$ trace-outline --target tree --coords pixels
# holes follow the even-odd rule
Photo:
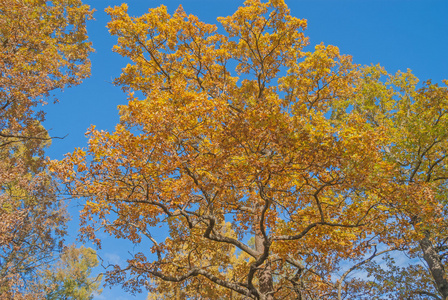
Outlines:
[[[79,249],[72,245],[65,248],[56,264],[45,272],[45,282],[47,289],[46,300],[88,300],[93,299],[93,295],[101,293],[100,285],[101,281],[101,275],[97,277],[90,277],[93,268],[98,266],[99,262],[95,250],[81,246]]]
[[[113,133],[100,131],[91,126],[88,150],[78,149],[53,166],[71,194],[86,197],[87,201],[82,212],[84,237],[100,242],[95,233],[100,227],[111,235],[137,243],[152,242],[151,252],[135,254],[123,268],[117,266],[108,273],[107,282],[121,284],[133,292],[144,288],[167,297],[176,297],[176,291],[182,290],[191,299],[326,299],[362,295],[364,283],[347,282],[342,296],[339,288],[346,277],[339,273],[348,262],[357,267],[371,255],[375,256],[379,245],[393,249],[407,246],[404,241],[422,238],[402,212],[421,211],[420,218],[429,218],[439,207],[427,186],[402,184],[396,162],[387,158],[384,146],[390,143],[390,124],[373,124],[357,102],[366,78],[348,56],[341,55],[335,46],[318,45],[310,53],[303,50],[308,43],[303,31],[307,22],[293,17],[282,0],[272,0],[267,3],[249,0],[231,16],[218,19],[227,35],[220,34],[215,26],[200,22],[197,17],[185,14],[181,7],[170,17],[165,6],[153,9],[141,17],[129,17],[126,5],[107,9],[112,19],[108,26],[111,33],[118,36],[118,44],[113,50],[132,61],[115,82],[128,92],[129,103],[119,107],[121,120]],[[151,232],[163,225],[169,233],[165,240],[156,240]],[[136,90],[143,100],[134,95]]]
[[[42,173],[43,157],[28,157],[29,151],[21,143],[16,143],[14,147],[5,147],[1,149],[2,162],[0,172],[2,179],[2,192],[0,198],[0,217],[1,221],[0,232],[0,279],[1,299],[21,299],[19,295],[29,294],[26,299],[33,299],[34,295],[39,299],[38,293],[35,289],[39,278],[39,270],[53,259],[53,251],[60,247],[59,238],[64,232],[64,228],[67,217],[63,206],[56,202],[48,174]],[[9,156],[7,150],[11,150],[13,154]],[[34,173],[33,168],[38,171]]]
[[[46,160],[44,156],[44,148],[49,145],[51,139],[41,122],[44,118],[43,112],[36,110],[36,106],[51,98],[51,90],[78,84],[89,75],[90,67],[88,55],[92,50],[87,39],[85,24],[86,20],[91,18],[89,7],[76,0],[57,0],[51,1],[29,0],[1,0],[0,5],[0,174],[0,289],[1,299],[39,298],[42,294],[37,285],[40,272],[53,258],[53,251],[60,247],[59,238],[64,232],[64,227],[67,217],[63,206],[57,201],[54,191],[54,182],[46,170]]]
[[[355,96],[354,108],[365,116],[366,120],[375,127],[388,127],[388,137],[382,147],[386,155],[386,159],[392,162],[396,169],[394,181],[411,191],[424,190],[423,197],[410,197],[408,201],[402,202],[399,208],[402,222],[406,222],[416,236],[406,240],[406,252],[408,256],[421,258],[426,268],[410,265],[407,271],[392,272],[392,277],[398,274],[419,274],[404,280],[410,283],[414,283],[414,287],[425,286],[411,290],[404,289],[402,298],[425,295],[432,299],[448,299],[447,250],[447,182],[448,176],[447,159],[448,96],[447,81],[444,81],[445,86],[440,86],[429,81],[424,82],[421,87],[417,88],[418,80],[409,70],[405,73],[399,72],[392,76],[379,66],[364,67],[359,93]],[[392,266],[391,271],[401,268]],[[382,276],[383,279],[391,276]]]
[[[30,0],[2,0],[0,4],[1,11],[0,30],[0,67],[1,72],[0,85],[0,131],[2,139],[2,145],[13,143],[18,139],[22,141],[32,138],[46,138],[46,131],[38,124],[45,117],[41,111],[35,111],[34,107],[39,104],[45,103],[45,97],[49,97],[52,90],[78,84],[90,74],[90,62],[87,57],[92,51],[91,44],[87,40],[85,22],[92,17],[89,7],[78,0],[56,0],[52,1]]]

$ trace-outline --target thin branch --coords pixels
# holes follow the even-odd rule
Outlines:
[[[391,251],[398,250],[395,248],[387,249],[377,253],[377,249],[375,244],[375,249],[373,254],[369,257],[359,262],[347,270],[341,277],[338,283],[338,300],[342,300],[342,284],[349,273],[356,269],[362,265],[370,261],[374,258]]]

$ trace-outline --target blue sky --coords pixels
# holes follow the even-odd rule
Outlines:
[[[383,0],[285,0],[291,10],[292,16],[308,19],[308,28],[305,33],[310,39],[311,46],[321,43],[338,46],[342,54],[351,54],[355,63],[367,65],[380,63],[390,73],[410,68],[421,81],[431,79],[439,84],[442,79],[448,78],[448,1]],[[47,105],[44,109],[47,113],[45,124],[51,136],[68,136],[61,140],[55,139],[46,154],[52,159],[61,159],[65,153],[71,152],[76,147],[85,147],[87,140],[83,134],[92,123],[99,129],[112,130],[118,121],[117,105],[127,104],[126,95],[111,83],[128,61],[111,51],[117,39],[110,36],[105,26],[110,19],[103,11],[108,6],[120,5],[123,1],[107,0],[87,0],[86,3],[96,10],[95,21],[88,22],[88,33],[96,52],[91,56],[92,64],[92,76],[79,86],[57,93],[60,103]],[[181,3],[188,14],[195,14],[203,21],[215,24],[217,16],[226,16],[232,14],[244,1],[193,0],[179,1],[132,0],[128,2],[130,15],[139,16],[147,12],[148,8],[166,5],[171,14]],[[105,242],[102,249],[98,252],[104,260],[113,263],[123,261],[135,250],[129,243],[104,236]],[[123,300],[128,299],[146,299],[146,294],[132,296],[123,292],[118,287],[111,289],[105,288],[103,294],[95,299]],[[70,203],[69,207],[74,219],[70,224],[68,241],[72,242],[76,238],[78,222],[76,212],[81,208],[75,203]]]

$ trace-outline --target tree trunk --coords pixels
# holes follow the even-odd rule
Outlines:
[[[420,246],[423,252],[423,257],[426,262],[427,263],[432,276],[436,284],[437,289],[442,296],[442,300],[448,300],[448,282],[445,270],[440,257],[429,238],[429,232],[426,232],[424,238],[419,241]]]
[[[271,266],[270,262],[266,262],[264,269],[260,272],[258,278],[260,286],[260,290],[261,296],[260,300],[274,300],[273,291],[273,282]]]
[[[258,272],[257,276],[259,283],[260,300],[274,300],[273,291],[274,291],[272,273],[271,264],[268,259],[264,264],[260,266],[263,269]],[[258,253],[263,253],[265,249],[264,238],[261,230],[257,229],[255,232],[255,246]]]

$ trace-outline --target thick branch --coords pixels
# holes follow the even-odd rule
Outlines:
[[[214,216],[202,216],[202,218],[207,219],[208,219],[208,226],[203,236],[211,240],[219,242],[222,242],[234,245],[251,256],[255,258],[259,257],[259,253],[238,240],[229,237],[223,236],[219,234],[214,231],[214,227],[216,224],[216,220]]]
[[[232,290],[242,295],[251,297],[252,295],[251,291],[244,287],[239,284],[234,283],[221,279],[205,270],[197,268],[193,268],[186,273],[182,275],[176,276],[170,276],[156,270],[151,270],[145,269],[134,265],[131,267],[150,274],[165,281],[174,282],[181,282],[188,279],[188,278],[195,277],[199,275],[203,276],[209,280],[221,286]]]
[[[442,299],[448,299],[448,281],[445,270],[444,266],[442,263],[438,254],[435,250],[433,245],[429,237],[429,233],[427,231],[424,238],[419,241],[420,246],[422,250],[424,259],[428,265],[429,269],[436,284],[437,289],[440,293],[442,295]]]

